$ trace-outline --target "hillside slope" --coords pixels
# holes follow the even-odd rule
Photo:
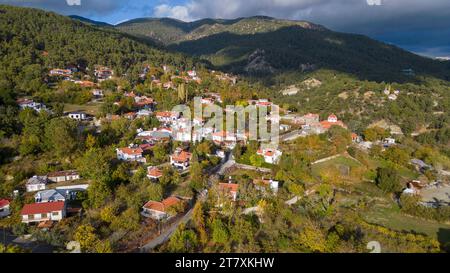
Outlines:
[[[181,54],[167,52],[163,49],[112,29],[99,28],[53,13],[35,9],[13,7],[0,4],[0,88],[18,87],[22,90],[38,89],[43,77],[47,73],[49,68],[64,67],[70,64],[91,68],[98,64],[112,67],[119,75],[124,73],[131,72],[135,65],[143,62],[155,65],[172,64],[179,66],[187,65],[192,66],[192,60]],[[24,81],[32,86],[23,86]]]
[[[382,81],[412,81],[411,75],[406,76],[403,70],[412,69],[417,75],[430,75],[448,80],[450,68],[448,64],[422,57],[388,44],[382,43],[361,35],[338,33],[308,22],[281,20],[260,16],[230,20],[220,20],[206,19],[189,23],[171,19],[137,19],[115,26],[120,30],[141,37],[150,37],[167,45],[170,49],[200,57],[209,61],[217,68],[241,74],[248,74],[254,76],[262,76],[287,72],[310,71],[320,68],[333,69],[341,72],[352,73],[363,79]]]

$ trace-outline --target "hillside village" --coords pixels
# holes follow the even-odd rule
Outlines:
[[[434,78],[419,77],[404,83],[371,81],[329,69],[317,69],[276,75],[266,81],[218,69],[196,59],[154,48],[114,31],[107,32],[52,14],[49,19],[60,23],[65,29],[57,39],[75,47],[54,47],[52,42],[32,48],[33,61],[15,56],[17,49],[5,48],[4,66],[0,70],[5,80],[0,81],[0,138],[0,227],[10,240],[4,244],[19,252],[33,251],[36,244],[54,252],[110,253],[115,252],[244,252],[315,252],[369,252],[367,244],[375,240],[382,244],[385,252],[448,252],[450,223],[450,128],[448,82]],[[192,118],[173,108],[195,111],[196,101],[205,109],[209,106],[225,116],[231,110],[225,106],[241,106],[267,113],[258,115],[258,129],[275,124],[279,132],[279,145],[270,146],[254,139],[247,124],[243,130],[229,130],[211,125],[213,114],[204,112],[200,118]],[[20,45],[21,54],[28,57],[28,46]],[[12,28],[20,33],[27,33],[28,29]],[[33,12],[17,8],[18,12]],[[28,21],[36,17],[23,16]]]
[[[75,131],[83,133],[88,152],[98,153],[99,142],[104,132],[118,126],[123,126],[125,138],[113,144],[115,156],[107,156],[112,161],[104,163],[117,165],[123,180],[140,179],[139,184],[158,185],[158,189],[142,202],[135,223],[135,229],[143,233],[136,243],[142,246],[151,244],[153,238],[164,232],[164,228],[146,230],[151,226],[162,222],[166,229],[186,223],[185,215],[200,203],[206,202],[211,205],[210,212],[230,214],[230,210],[256,213],[262,222],[261,215],[268,198],[281,198],[292,206],[300,200],[299,192],[315,193],[317,185],[308,186],[304,183],[303,190],[291,182],[288,173],[296,170],[288,168],[293,144],[315,141],[334,148],[327,151],[321,151],[323,147],[315,148],[307,165],[313,166],[337,160],[354,161],[356,166],[366,164],[367,156],[377,153],[385,153],[395,161],[401,158],[401,136],[392,134],[380,127],[369,127],[361,134],[350,131],[348,125],[332,112],[323,121],[317,113],[296,114],[283,108],[280,116],[268,118],[268,122],[279,122],[282,143],[277,149],[259,148],[257,142],[249,140],[247,134],[219,130],[205,126],[200,134],[192,130],[195,125],[204,126],[207,120],[189,120],[180,113],[172,111],[169,107],[139,88],[123,90],[117,84],[122,81],[109,67],[95,66],[93,79],[72,65],[63,69],[51,68],[45,81],[54,89],[63,88],[67,83],[80,87],[82,92],[89,93],[91,102],[96,102],[103,113],[80,110],[60,113],[58,119],[65,120],[74,126]],[[88,216],[92,207],[86,203],[94,193],[92,177],[83,177],[78,170],[61,169],[65,163],[49,173],[36,172],[27,177],[22,187],[16,187],[1,200],[3,218],[48,232],[74,217],[80,219]],[[237,77],[214,71],[181,71],[177,68],[167,66],[155,67],[144,64],[140,78],[144,86],[157,89],[189,105],[193,95],[189,95],[187,85],[201,86],[204,77],[231,88],[239,82]],[[409,172],[421,174],[424,180],[398,180],[399,185],[387,185],[403,192],[400,196],[413,196],[423,200],[421,206],[433,208],[449,205],[448,199],[438,197],[449,191],[448,180],[436,180],[434,167],[417,158],[411,158]],[[55,115],[55,110],[30,96],[16,99],[21,111],[30,115]],[[338,164],[337,177],[327,177],[335,166],[320,168],[319,180],[328,185],[328,180],[343,178],[360,168]],[[206,87],[204,92],[194,94],[201,97],[201,104],[224,106],[224,97]],[[270,99],[252,97],[238,100],[237,104],[263,107],[274,107]],[[119,240],[114,247],[121,251],[136,251],[132,242],[125,243]],[[19,200],[29,200],[20,208],[10,209],[10,203]],[[250,185],[242,181],[241,172],[251,172]],[[112,214],[120,208],[113,205],[100,210],[102,215],[107,208]],[[88,163],[87,170],[99,164],[96,160]],[[391,97],[390,86],[382,92]],[[440,179],[447,172],[443,170],[439,174]]]

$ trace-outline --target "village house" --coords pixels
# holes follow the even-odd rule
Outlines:
[[[177,148],[175,152],[170,157],[170,164],[175,167],[184,171],[184,170],[188,169],[190,165],[190,161],[192,158],[192,154],[179,148]]]
[[[60,182],[64,182],[78,180],[80,179],[80,176],[78,172],[74,170],[69,170],[67,171],[58,171],[47,174],[48,179],[53,182],[57,183]]]
[[[333,126],[339,126],[346,129],[347,127],[343,122],[339,120],[337,116],[333,114],[331,114],[327,119],[327,120],[319,122],[324,130],[328,130]]]
[[[53,189],[49,190],[46,190],[37,192],[35,195],[35,202],[38,203],[61,202],[59,201],[65,202],[68,197],[70,197],[70,191],[66,190],[62,190]]]
[[[271,179],[265,179],[264,177],[261,179],[254,179],[253,182],[254,185],[257,190],[265,192],[266,191],[269,189],[270,190],[274,193],[277,193],[279,188],[279,182]]]
[[[352,142],[357,143],[361,143],[363,141],[362,137],[355,133],[353,133],[351,134]]]
[[[165,112],[157,112],[155,113],[155,117],[162,123],[163,123],[169,124],[176,121],[179,117],[179,113],[175,112],[167,111],[163,111]]]
[[[236,201],[238,197],[238,192],[239,186],[238,184],[230,183],[220,183],[219,182],[218,187],[219,194],[221,194],[228,197],[233,201]]]
[[[191,71],[187,71],[188,76],[192,78],[198,77],[197,76],[197,74],[195,70],[189,70]]]
[[[136,113],[136,117],[139,118],[144,118],[148,117],[152,115],[152,111],[148,109],[141,109]]]
[[[47,109],[45,105],[41,103],[37,103],[30,99],[22,98],[16,101],[22,111],[23,110],[29,108],[39,112],[44,110],[45,112]]]
[[[153,99],[146,96],[135,96],[134,98],[135,102],[134,105],[139,108],[148,108],[152,109],[153,105],[154,107],[155,102]]]
[[[39,223],[49,221],[59,221],[66,217],[66,207],[65,202],[59,201],[58,202],[38,203],[30,204],[26,204],[21,211],[22,223],[30,224],[31,223]]]
[[[306,125],[308,126],[315,123],[319,123],[320,119],[319,114],[309,113],[305,115],[300,117],[296,117],[293,119],[293,123],[299,125]]]
[[[161,170],[157,167],[150,166],[147,170],[147,177],[152,180],[157,180],[163,176],[163,174]]]
[[[117,154],[117,159],[119,160],[135,162],[141,162],[145,164],[146,160],[143,155],[144,151],[140,148],[133,148],[127,147],[125,148],[119,148],[116,150]]]
[[[99,81],[108,80],[106,79],[111,79],[114,73],[113,72],[110,68],[101,66],[97,66],[95,69],[95,70],[94,74]]]
[[[34,176],[29,179],[28,180],[26,184],[26,191],[29,192],[33,192],[43,190],[45,190],[48,182],[48,180],[47,176]]]
[[[87,120],[88,119],[88,115],[86,113],[82,112],[72,112],[68,114],[68,117],[74,120],[81,121]]]
[[[279,161],[282,155],[282,152],[276,149],[273,149],[267,148],[265,149],[259,149],[257,152],[257,154],[263,156],[266,163],[271,164],[278,164]]]
[[[151,131],[142,131],[138,132],[136,139],[149,143],[164,142],[168,141],[171,139],[172,131],[170,128],[161,128],[159,129],[155,128]]]
[[[192,136],[190,128],[188,129],[180,128],[173,131],[173,136],[174,140],[181,142],[190,142]]]
[[[212,134],[212,141],[218,145],[223,145],[228,142],[230,142],[236,144],[237,140],[237,137],[235,133],[224,131],[220,131]]]
[[[404,194],[419,195],[421,190],[425,187],[424,186],[421,182],[422,181],[414,180],[407,183],[407,187],[403,192]]]
[[[173,208],[181,204],[183,201],[177,197],[173,196],[172,196],[168,198],[167,198],[160,202],[156,201],[148,201],[143,207],[142,215],[145,217],[154,219],[155,220],[165,220],[175,215],[171,215],[171,208]]]
[[[72,70],[68,69],[59,69],[58,68],[50,70],[49,74],[50,76],[54,76],[71,77],[72,75]]]
[[[6,217],[10,215],[10,201],[6,199],[0,199],[0,218],[2,218]]]
[[[124,114],[123,113],[123,117],[127,119],[132,121],[133,120],[137,117],[137,113],[133,112],[129,112]]]
[[[93,89],[92,91],[92,95],[97,98],[103,97],[104,95],[104,94],[103,90],[99,89]]]
[[[272,102],[271,102],[267,99],[260,99],[258,100],[248,100],[248,104],[251,105],[256,105],[258,107],[269,107],[273,105]]]

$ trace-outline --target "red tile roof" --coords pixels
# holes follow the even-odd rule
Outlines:
[[[66,202],[60,201],[59,202],[39,203],[30,204],[26,204],[23,208],[21,212],[21,215],[39,214],[44,213],[49,213],[57,211],[61,211],[64,209],[65,203]]]
[[[10,204],[10,201],[5,199],[0,199],[0,208],[4,207]]]
[[[347,128],[345,124],[341,121],[338,120],[337,122],[330,122],[326,120],[327,121],[321,121],[320,123],[321,125],[324,129],[328,129],[332,127],[333,126],[339,126],[345,128]]]
[[[144,208],[162,212],[166,212],[167,209],[177,204],[182,201],[179,198],[172,196],[168,198],[163,200],[162,202],[152,201],[147,202],[144,206]]]
[[[160,171],[157,167],[153,167],[155,168],[152,168],[148,170],[148,174],[149,176],[158,178],[162,176],[163,174],[161,170]]]
[[[239,185],[238,184],[228,183],[219,183],[219,189],[222,190],[232,192],[237,192],[239,187]]]
[[[180,153],[175,152],[172,156],[173,161],[182,162],[186,162],[191,160],[192,156],[192,154],[188,152],[184,151],[178,152]]]
[[[142,155],[143,151],[141,148],[135,148],[137,149],[129,148],[119,148],[118,150],[125,154],[132,155]]]

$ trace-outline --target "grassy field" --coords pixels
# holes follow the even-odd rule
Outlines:
[[[366,215],[366,221],[376,224],[381,225],[394,230],[401,231],[405,231],[414,232],[427,235],[434,238],[439,240],[441,243],[446,242],[450,242],[450,225],[426,220],[424,219],[417,218],[402,214],[397,206],[384,207],[374,206]]]
[[[96,115],[99,113],[100,109],[101,103],[88,103],[84,105],[66,104],[64,104],[64,111],[67,112],[71,112],[82,111],[92,115]]]
[[[313,176],[319,176],[321,171],[326,169],[343,167],[341,166],[352,168],[358,167],[362,167],[362,165],[357,161],[351,158],[343,156],[340,156],[333,159],[313,165],[312,168],[312,172]]]

